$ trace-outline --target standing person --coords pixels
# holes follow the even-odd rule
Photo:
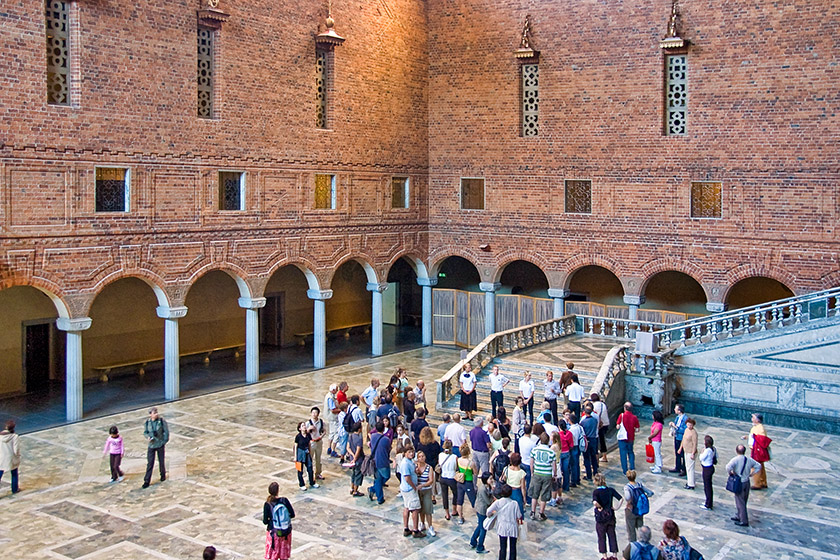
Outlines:
[[[501,478],[504,471],[510,464],[511,460],[510,439],[508,438],[502,438],[502,444],[500,448],[494,451],[494,452],[490,459],[490,471],[493,477],[494,481],[499,481]]]
[[[440,474],[441,490],[446,520],[450,520],[451,516],[449,506],[449,496],[451,492],[453,510],[456,516],[458,515],[456,506],[457,494],[457,483],[455,479],[455,475],[457,468],[457,457],[453,452],[452,441],[445,441],[442,445],[442,452],[438,459],[440,467]]]
[[[532,449],[530,457],[530,464],[532,475],[530,492],[532,500],[530,519],[537,519],[537,506],[539,501],[539,519],[544,522],[547,518],[545,511],[546,505],[550,498],[552,489],[552,481],[557,476],[556,455],[549,445],[549,436],[544,431],[538,444]]]
[[[548,403],[552,418],[554,419],[558,418],[558,414],[557,399],[563,392],[558,382],[554,380],[553,372],[550,370],[546,372],[546,378],[544,382],[544,402]]]
[[[349,385],[344,380],[338,384],[338,390],[335,395],[337,403],[339,404],[348,402],[348,398],[346,393],[349,387]]]
[[[520,381],[519,386],[520,396],[523,400],[523,411],[526,410],[529,416],[529,423],[534,424],[534,403],[535,385],[530,372],[526,370],[524,374],[524,378]]]
[[[637,529],[644,525],[644,517],[649,511],[649,497],[653,496],[654,492],[644,486],[641,482],[636,480],[636,472],[633,470],[627,470],[626,475],[628,482],[624,488],[625,512],[625,520],[629,543],[637,540]]]
[[[339,410],[337,426],[337,437],[333,443],[333,447],[334,457],[342,459],[346,451],[347,441],[349,435],[348,426],[350,419],[348,403],[349,402],[345,401],[339,404]],[[344,422],[346,418],[349,422]]]
[[[674,447],[676,456],[674,469],[669,470],[672,473],[677,473],[681,476],[685,476],[686,472],[684,456],[679,450],[681,446],[683,437],[686,427],[686,417],[683,405],[677,404],[675,406],[676,420],[669,423],[674,440]]]
[[[652,536],[649,526],[641,526],[637,532],[637,540],[629,543],[622,553],[625,560],[662,560],[661,553],[655,545],[649,544]]]
[[[469,433],[472,454],[474,463],[477,465],[477,473],[482,474],[485,472],[490,472],[490,461],[489,463],[491,440],[489,434],[485,431],[484,426],[485,417],[479,415],[475,420],[475,425]]]
[[[698,437],[695,427],[695,420],[689,417],[686,421],[686,428],[679,451],[684,454],[685,460],[685,466],[687,477],[687,481],[684,488],[692,491],[695,487],[695,465],[697,453]]]
[[[660,551],[661,557],[665,560],[683,560],[690,557],[690,547],[686,539],[680,536],[680,531],[678,526],[673,520],[669,519],[664,522],[663,527],[664,538],[660,543]]]
[[[514,449],[518,452],[518,442],[524,433],[523,429],[527,421],[526,415],[524,411],[524,404],[522,396],[516,398],[515,405],[512,416],[511,429],[511,435],[513,435],[514,441]]]
[[[426,410],[422,407],[417,409],[417,417],[411,422],[410,427],[411,434],[416,447],[419,443],[419,437],[422,430],[429,426],[426,420]]]
[[[592,401],[593,411],[598,417],[599,421],[599,427],[598,431],[599,439],[600,454],[599,462],[608,462],[607,452],[606,435],[610,425],[608,409],[606,405],[600,398],[598,393],[592,392],[589,399]]]
[[[157,407],[152,407],[149,411],[149,418],[145,421],[144,430],[144,436],[148,439],[147,460],[147,465],[142,488],[149,488],[156,455],[159,464],[160,478],[161,482],[166,481],[165,456],[165,446],[169,439],[169,431],[167,422],[159,416]]]
[[[569,426],[569,431],[573,437],[574,443],[570,450],[570,488],[577,487],[580,483],[580,456],[586,451],[587,441],[584,430],[579,424],[576,416],[569,412],[566,418]]]
[[[415,398],[413,390],[408,390],[404,398],[403,403],[403,408],[405,419],[406,424],[410,426],[410,424],[414,421],[416,413],[416,405],[414,401]]]
[[[618,430],[618,442],[622,472],[626,472],[629,470],[635,470],[635,460],[634,445],[635,435],[640,429],[640,424],[638,419],[632,412],[632,403],[625,402],[623,411],[619,416],[616,426]]]
[[[586,447],[583,451],[584,460],[584,464],[586,471],[586,480],[591,480],[594,475],[598,473],[599,465],[597,457],[598,431],[598,420],[592,414],[592,409],[591,405],[587,405],[584,409],[584,416],[580,423],[581,428],[583,428],[586,439]]]
[[[279,497],[279,486],[277,482],[271,482],[268,488],[268,496],[263,508],[263,522],[266,526],[266,541],[264,559],[269,560],[289,560],[291,552],[291,520],[296,516],[293,508],[287,497]]]
[[[562,497],[562,485],[561,474],[562,462],[561,463],[561,467],[557,469],[556,475],[552,479],[552,487],[551,498],[547,504],[548,506],[555,507],[561,507],[563,502]],[[550,447],[558,459],[562,460],[562,450],[561,433],[559,430],[550,437]]]
[[[106,440],[103,452],[103,454],[109,455],[109,459],[111,478],[111,483],[115,483],[124,480],[124,474],[120,467],[124,452],[124,448],[123,439],[120,435],[117,426],[115,425],[109,429],[109,436]]]
[[[381,383],[378,378],[372,378],[369,385],[361,395],[365,402],[367,408],[366,412],[370,410],[374,403],[374,399],[378,396],[379,391],[379,387]]]
[[[301,422],[298,426],[298,433],[295,438],[294,443],[294,451],[299,487],[301,490],[306,491],[306,487],[303,476],[303,468],[307,470],[309,482],[311,488],[319,488],[319,486],[315,481],[312,464],[311,449],[311,433],[306,422]]]
[[[0,480],[5,472],[10,472],[11,480],[11,491],[13,495],[20,491],[19,484],[19,467],[21,459],[20,439],[18,434],[15,433],[16,424],[14,420],[8,420],[5,424],[5,428],[0,434]]]
[[[521,464],[522,460],[520,454],[513,452],[510,457],[510,464],[502,474],[501,481],[509,485],[512,489],[511,498],[517,502],[524,517],[525,496],[527,492],[526,483],[526,473]]]
[[[532,474],[530,468],[530,460],[531,452],[539,441],[538,437],[534,436],[532,432],[533,428],[530,424],[526,424],[523,429],[523,435],[520,439],[519,444],[519,453],[522,459],[521,469],[525,471],[525,488],[524,497],[526,505],[531,506],[531,500],[529,491]]]
[[[571,484],[571,450],[576,445],[573,433],[569,430],[565,420],[561,420],[559,425],[560,431],[559,435],[560,439],[560,462],[562,477],[562,490],[568,492]]]
[[[373,457],[375,469],[374,478],[374,485],[368,488],[368,496],[372,502],[375,498],[380,505],[384,503],[384,485],[390,477],[390,462],[391,440],[386,434],[384,422],[380,420],[375,425],[376,433],[372,434],[370,444],[372,457]]]
[[[417,489],[420,501],[420,508],[419,515],[420,527],[419,531],[422,533],[428,529],[428,534],[433,537],[437,535],[433,526],[433,496],[436,479],[434,467],[427,462],[427,457],[423,451],[417,450],[415,456],[417,479]]]
[[[700,456],[700,460],[702,471],[702,477],[704,485],[705,502],[701,507],[707,510],[713,510],[713,491],[712,480],[717,462],[717,453],[714,444],[714,439],[707,434],[704,438],[704,450]]]
[[[476,550],[477,554],[484,554],[489,552],[484,545],[487,530],[484,527],[484,521],[487,515],[487,509],[493,501],[491,490],[490,477],[490,473],[483,473],[480,478],[481,482],[477,492],[475,507],[478,523],[472,535],[470,542],[470,547]]]
[[[426,408],[426,391],[425,382],[422,380],[418,380],[416,386],[413,390],[415,397],[415,404],[418,408],[422,406],[422,407]]]
[[[332,384],[324,398],[324,411],[328,428],[328,432],[327,436],[328,442],[328,448],[327,455],[331,457],[336,457],[335,446],[337,442],[339,425],[338,420],[338,414],[340,413],[339,404],[336,399],[336,395],[338,388],[337,384]]]
[[[412,536],[415,538],[421,538],[427,535],[419,530],[419,515],[421,507],[418,491],[418,478],[416,466],[414,459],[415,452],[413,447],[406,447],[403,453],[403,458],[398,467],[400,475],[400,491],[404,504],[403,516],[404,532],[404,536]],[[414,529],[410,528],[413,523]]]
[[[512,488],[504,483],[499,491],[500,499],[492,504],[487,510],[486,514],[488,518],[496,517],[495,527],[500,541],[499,560],[505,560],[509,556],[510,560],[517,560],[517,541],[519,534],[519,527],[523,522],[523,517],[518,505],[511,497]],[[505,556],[509,549],[509,555]]]
[[[473,420],[473,414],[477,409],[477,398],[475,392],[477,381],[476,377],[469,362],[463,365],[459,380],[461,394],[460,401],[460,409],[465,415],[467,419]]]
[[[314,470],[316,479],[323,480],[321,459],[323,446],[323,439],[326,434],[326,427],[324,422],[320,417],[320,409],[316,406],[311,408],[310,414],[310,418],[307,422],[307,430],[311,437],[310,448],[314,464]]]
[[[648,442],[653,446],[654,452],[654,464],[651,468],[651,470],[654,474],[658,474],[662,472],[662,456],[661,452],[662,436],[664,425],[664,418],[661,411],[654,410],[652,415],[653,421],[650,431],[650,435],[648,438]]]
[[[615,530],[616,520],[613,505],[613,499],[621,500],[622,496],[613,488],[606,485],[604,474],[598,473],[594,477],[596,487],[592,496],[596,525],[596,532],[598,539],[598,547],[603,559],[607,559],[607,540],[609,540],[609,551],[614,558],[618,550],[617,538]]]
[[[751,458],[758,462],[761,466],[761,470],[753,477],[751,484],[751,489],[756,490],[768,488],[767,484],[766,471],[764,463],[770,460],[770,444],[772,440],[767,436],[765,428],[763,424],[763,414],[756,413],[751,416],[752,426],[748,436],[742,436],[742,439],[748,439],[748,446],[751,451]]]
[[[581,385],[580,386],[578,375],[573,373],[571,377],[571,384],[567,387],[566,387],[564,392],[566,396],[569,410],[573,413],[579,415],[581,411],[581,404],[585,396],[585,391]],[[557,418],[556,414],[554,417]]]
[[[451,416],[447,413],[442,416],[442,423],[438,426],[437,431],[437,436],[441,443],[445,441],[445,434],[446,430],[451,422]]]
[[[731,518],[736,525],[745,527],[749,526],[747,503],[749,497],[750,487],[750,477],[760,472],[761,466],[758,462],[751,458],[746,456],[746,448],[742,445],[738,445],[736,449],[736,456],[727,463],[726,468],[728,474],[740,476],[741,484],[741,491],[734,494],[737,511],[737,515]]]
[[[453,446],[453,453],[459,456],[460,452],[460,447],[468,438],[468,432],[461,424],[461,415],[456,413],[452,417],[452,422],[448,424],[444,437],[444,439],[452,442]]]
[[[397,377],[397,382],[395,386],[397,398],[395,403],[400,413],[404,413],[404,402],[409,384],[407,372],[403,367],[398,368],[396,375]]]
[[[475,490],[474,481],[478,476],[475,462],[470,460],[470,448],[468,443],[463,443],[460,449],[460,456],[457,460],[456,464],[457,468],[456,477],[457,488],[456,501],[456,513],[459,517],[458,523],[464,525],[463,506],[465,496],[469,499],[471,506],[475,508]]]
[[[416,447],[418,455],[421,451],[425,454],[426,462],[437,472],[436,468],[439,464],[439,459],[442,449],[440,443],[435,440],[433,433],[430,427],[426,426],[420,431]]]
[[[496,418],[497,407],[504,407],[504,387],[511,381],[499,372],[499,367],[494,365],[489,376],[491,388],[491,417]]]
[[[361,425],[357,424],[352,427],[353,429],[348,438],[348,450],[347,457],[348,463],[353,464],[350,468],[351,489],[350,495],[354,497],[360,497],[365,495],[359,489],[365,479],[361,469],[362,462],[365,456],[364,451],[363,438]]]
[[[202,556],[203,560],[216,560],[216,556],[217,552],[215,546],[207,546],[204,550]]]

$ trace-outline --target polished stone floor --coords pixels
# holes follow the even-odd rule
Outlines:
[[[325,560],[335,558],[429,558],[437,560],[473,557],[467,543],[476,519],[469,506],[464,527],[445,521],[441,509],[436,512],[437,538],[403,539],[401,528],[402,503],[392,479],[384,506],[374,505],[365,498],[350,498],[347,474],[331,459],[325,469],[327,480],[322,488],[301,492],[297,487],[291,447],[296,422],[307,415],[309,407],[321,402],[329,383],[346,379],[355,393],[363,389],[372,375],[386,377],[397,364],[408,368],[412,380],[423,379],[429,382],[447,370],[459,357],[455,350],[425,348],[355,362],[186,399],[161,406],[161,413],[169,421],[172,437],[167,449],[169,480],[141,490],[146,451],[141,432],[146,410],[129,411],[23,436],[22,493],[11,496],[6,475],[0,484],[0,559],[198,559],[205,544],[216,545],[222,559],[262,559],[265,533],[259,517],[269,482],[277,480],[296,508],[292,558]],[[684,479],[647,472],[641,443],[637,444],[638,469],[645,484],[656,491],[647,520],[658,540],[664,519],[674,518],[690,542],[709,560],[761,558],[779,560],[839,558],[840,542],[835,528],[840,522],[840,491],[837,486],[840,463],[840,437],[768,427],[773,442],[773,462],[768,464],[769,490],[751,493],[750,501],[751,528],[737,528],[728,518],[735,513],[733,499],[725,492],[722,465],[715,479],[716,505],[714,512],[702,511],[702,483],[693,491],[683,489]],[[564,507],[550,510],[548,522],[529,522],[520,550],[520,558],[597,558],[589,484],[566,495]],[[745,423],[698,417],[699,433],[714,435],[724,463],[748,428]],[[125,482],[108,485],[108,464],[101,450],[110,425],[117,424],[126,440]],[[622,482],[615,451],[607,466],[608,481],[620,489]],[[492,558],[498,553],[498,538],[489,534],[487,542]],[[620,512],[617,533],[621,548],[627,543]],[[673,465],[673,446],[664,443],[666,465]]]

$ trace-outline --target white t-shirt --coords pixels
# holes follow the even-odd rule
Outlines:
[[[609,426],[609,420],[608,411],[604,402],[600,401],[596,401],[591,404],[593,404],[594,412],[598,415],[599,421],[599,426]]]
[[[582,386],[578,383],[574,383],[567,387],[565,393],[568,398],[570,402],[581,402],[585,396],[585,392]]]
[[[492,391],[498,392],[502,392],[505,384],[510,380],[501,374],[495,375],[492,372],[489,376]]]
[[[543,426],[550,439],[552,438],[554,434],[559,432],[559,428],[555,425],[554,424],[544,423]]]
[[[471,391],[475,388],[477,381],[475,375],[469,372],[462,372],[459,378],[460,383],[466,391]]]
[[[453,479],[455,474],[457,463],[457,456],[451,453],[449,454],[441,453],[439,457],[439,463],[441,467],[441,477],[444,478]]]
[[[460,447],[467,439],[467,431],[460,423],[453,422],[446,428],[444,439],[452,442],[454,447]]]
[[[520,455],[525,458],[530,458],[531,450],[537,445],[538,439],[533,435],[524,436],[519,439],[519,443]]]
[[[535,385],[533,380],[526,381],[523,379],[519,384],[519,389],[521,393],[525,399],[532,397],[535,391]]]

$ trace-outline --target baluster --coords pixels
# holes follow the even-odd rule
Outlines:
[[[661,341],[666,347],[670,347],[672,341],[671,340],[671,332],[673,331],[665,331],[663,334]]]
[[[647,374],[647,358],[645,355],[641,355],[639,363],[640,363],[640,374],[644,376],[645,375]]]
[[[630,338],[629,334],[630,330],[629,327],[629,323],[626,321],[622,321],[623,329],[623,337],[626,339]]]
[[[759,331],[765,330],[766,327],[765,327],[763,319],[763,313],[760,311],[756,311],[755,316],[755,324],[758,328],[759,326]]]
[[[593,318],[589,318],[588,320],[589,334],[594,334],[594,320]]]
[[[613,337],[617,337],[618,335],[618,326],[616,321],[614,319],[612,322],[612,335]]]
[[[802,321],[802,305],[800,304],[796,304],[795,307],[795,324],[800,324]]]
[[[607,336],[606,326],[606,322],[602,317],[600,320],[600,335],[603,336]]]
[[[748,333],[750,328],[749,319],[749,315],[745,314],[739,315],[739,329],[744,333]]]
[[[699,325],[693,325],[691,328],[691,337],[692,339],[696,339],[698,343],[700,342],[701,334]]]
[[[711,332],[711,341],[716,341],[718,340],[717,333],[717,322],[715,321],[713,322],[712,322],[710,326]]]
[[[661,377],[662,375],[662,361],[661,356],[657,356],[655,357],[654,368],[654,375]]]
[[[779,324],[780,316],[779,308],[778,307],[774,307],[772,311],[772,321],[774,325],[778,325]]]
[[[681,328],[680,331],[680,347],[685,347],[686,345],[686,335],[687,329],[685,328]]]
[[[732,317],[728,317],[725,323],[725,326],[727,337],[731,337],[734,336],[733,321]]]

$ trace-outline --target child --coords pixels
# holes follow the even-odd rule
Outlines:
[[[124,480],[124,474],[120,467],[121,462],[124,452],[123,440],[119,433],[117,426],[115,425],[110,427],[109,432],[110,436],[106,439],[103,454],[110,454],[110,465],[111,479],[110,483],[116,483]]]

